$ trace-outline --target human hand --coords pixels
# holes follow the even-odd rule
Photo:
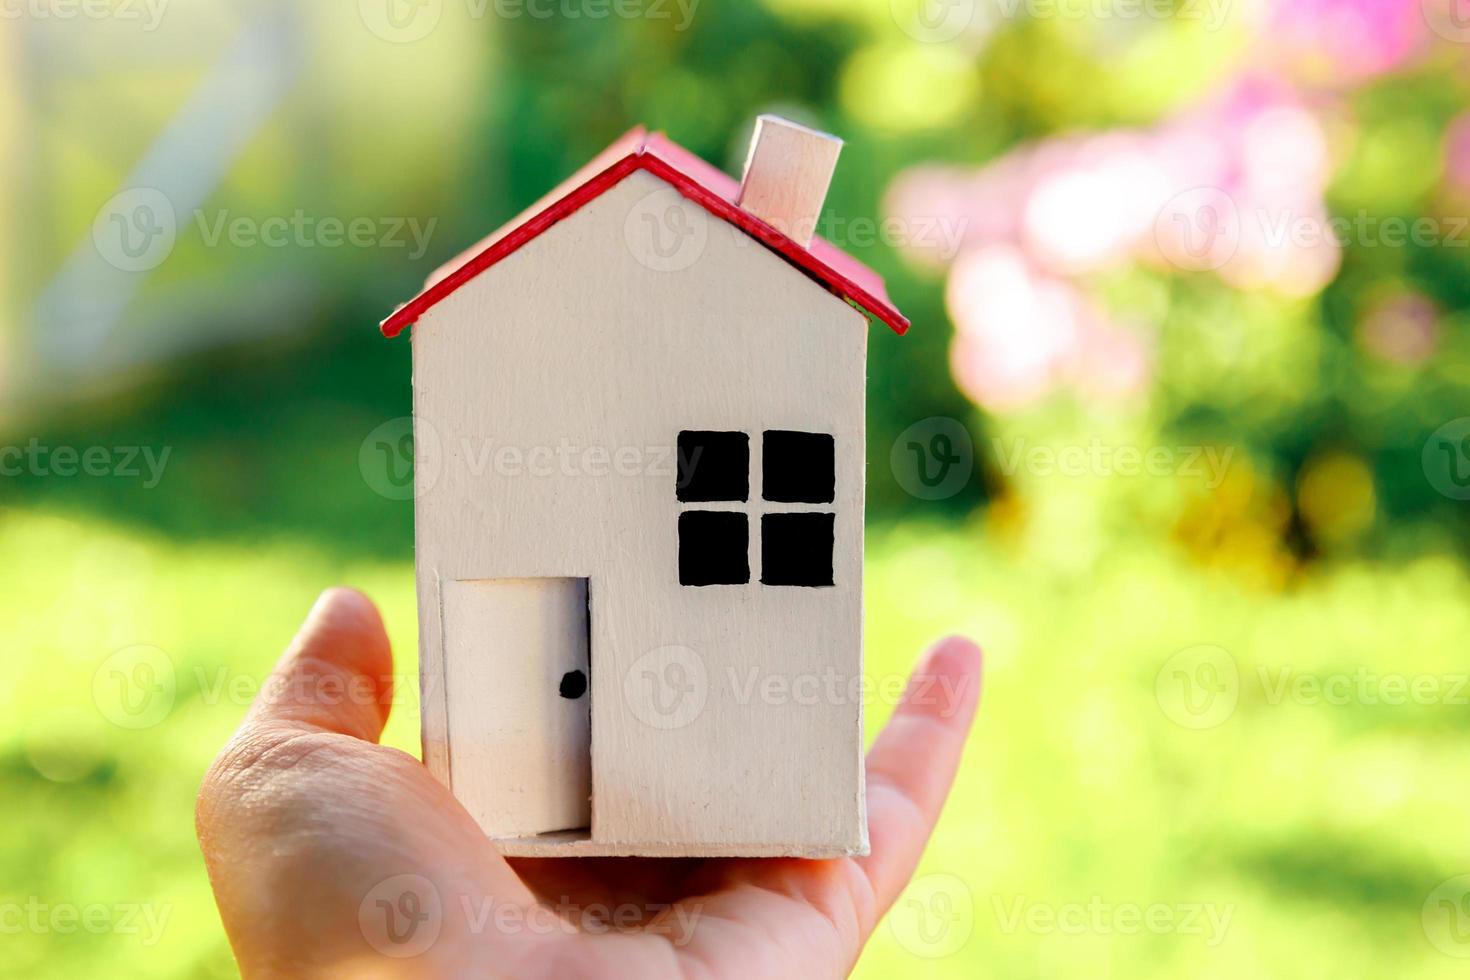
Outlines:
[[[909,880],[948,793],[979,696],[980,651],[965,638],[941,640],[910,681],[909,692],[867,757],[869,857],[842,859],[504,859],[455,797],[412,755],[377,744],[391,701],[392,656],[374,604],[357,592],[337,588],[322,595],[238,731],[210,768],[198,799],[197,830],[221,916],[244,977],[713,977],[810,978],[846,975],[882,915]],[[613,929],[592,911],[613,913]],[[301,696],[330,690],[336,697]]]

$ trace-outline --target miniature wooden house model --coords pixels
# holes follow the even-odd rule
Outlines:
[[[417,572],[425,760],[508,855],[831,856],[866,852],[861,701],[866,313],[902,334],[907,325],[872,272],[813,234],[841,142],[775,117],[761,117],[740,184],[659,134],[632,131],[515,220],[434,274],[425,291],[382,323],[387,336],[412,328]]]

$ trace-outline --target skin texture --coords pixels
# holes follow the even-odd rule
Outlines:
[[[503,859],[448,790],[412,756],[377,744],[391,704],[392,657],[382,622],[371,600],[349,589],[324,592],[237,732],[209,769],[197,803],[197,831],[220,913],[245,978],[386,977],[836,977],[850,972],[866,940],[914,871],[954,778],[979,695],[980,653],[972,642],[954,636],[935,645],[911,679],[907,694],[867,758],[867,785],[871,856],[855,859]]]

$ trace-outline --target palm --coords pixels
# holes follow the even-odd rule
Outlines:
[[[873,927],[911,874],[951,782],[976,699],[978,662],[970,644],[951,640],[938,648],[925,669],[953,680],[950,699],[911,699],[902,706],[868,758],[871,857],[823,861],[787,859],[503,859],[452,795],[415,758],[376,744],[389,698],[303,698],[300,693],[391,676],[391,656],[375,609],[358,594],[336,589],[325,596],[278,667],[276,678],[212,769],[201,793],[198,814],[200,839],[225,925],[245,976],[628,976],[832,976],[848,971]]]

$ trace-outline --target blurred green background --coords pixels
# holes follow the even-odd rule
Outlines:
[[[1441,0],[367,0],[318,4],[35,0],[0,19],[0,543],[0,610],[12,636],[0,701],[0,975],[210,977],[235,973],[192,835],[192,800],[202,773],[321,587],[351,582],[381,602],[404,676],[416,671],[411,510],[362,451],[371,432],[410,411],[409,348],[375,327],[433,268],[510,217],[632,125],[643,122],[736,174],[754,115],[777,110],[847,139],[823,223],[827,236],[881,272],[914,326],[907,338],[871,331],[867,671],[880,683],[905,674],[924,644],[946,631],[968,631],[987,647],[987,692],[963,771],[916,882],[872,940],[857,974],[1028,977],[1460,977],[1470,965],[1470,788],[1470,575],[1470,17]],[[404,691],[387,740],[417,752],[417,698]],[[870,735],[892,708],[880,694],[868,705]]]

